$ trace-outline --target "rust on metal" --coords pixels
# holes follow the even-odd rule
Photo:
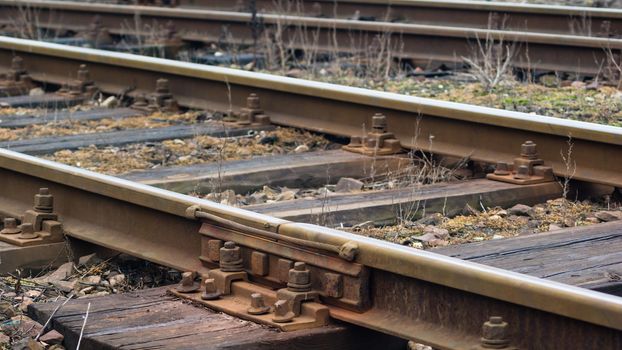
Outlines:
[[[64,232],[58,214],[54,212],[54,204],[53,197],[50,193],[48,188],[40,188],[38,192],[34,197],[34,204],[32,209],[27,209],[19,216],[21,224],[18,227],[16,217],[8,217],[4,219],[4,228],[0,233],[0,240],[18,246],[27,246],[61,242],[64,240]]]
[[[219,299],[222,294],[217,288],[215,280],[212,278],[204,278],[202,282],[203,287],[202,288],[201,300],[215,300]]]
[[[138,95],[137,98],[132,105],[132,108],[144,111],[151,113],[161,111],[174,113],[179,111],[179,106],[170,89],[169,80],[161,78],[156,80],[156,87],[154,92],[146,96],[143,94]]]
[[[91,80],[90,72],[86,64],[80,64],[77,73],[77,78],[68,82],[64,82],[62,88],[55,93],[61,96],[66,96],[72,98],[92,99],[99,90],[92,79]]]
[[[236,122],[240,125],[266,125],[270,124],[270,118],[266,115],[264,113],[260,106],[260,100],[256,93],[251,93],[247,99],[246,107],[241,109],[239,116]]]
[[[296,315],[291,309],[291,303],[287,300],[279,300],[275,291],[256,284],[252,284],[244,280],[230,280],[229,291],[223,291],[219,285],[218,279],[213,277],[221,270],[211,270],[208,276],[203,276],[202,287],[200,291],[188,292],[182,292],[173,288],[169,291],[178,296],[209,307],[216,310],[238,317],[274,327],[284,331],[290,331],[320,327],[328,324],[329,312],[327,307],[316,302],[311,301],[300,304],[300,312]]]
[[[502,161],[498,162],[494,173],[487,174],[488,179],[522,185],[534,184],[555,181],[552,168],[544,165],[544,160],[538,158],[537,145],[532,141],[527,141],[521,145],[521,150],[520,157],[515,158],[512,165]]]
[[[182,278],[179,284],[175,289],[177,292],[184,293],[189,293],[194,292],[198,290],[200,286],[198,282],[195,281],[195,274],[192,272],[185,272],[182,274]]]
[[[386,116],[380,113],[376,113],[372,118],[371,131],[364,137],[353,136],[350,143],[342,148],[345,150],[370,156],[396,154],[401,152],[402,148],[399,141],[394,134],[387,131],[387,125]]]
[[[543,70],[564,71],[576,74],[598,75],[609,58],[608,51],[617,55],[622,47],[622,40],[605,37],[595,37],[472,28],[444,27],[439,25],[359,21],[339,19],[315,18],[270,14],[259,14],[264,32],[274,33],[280,31],[280,35],[298,49],[304,49],[309,44],[299,37],[300,27],[314,32],[317,40],[313,47],[320,51],[333,52],[335,47],[345,51],[365,52],[376,36],[391,36],[391,42],[401,42],[399,49],[391,50],[397,57],[411,60],[414,64],[425,66],[433,62],[437,64],[463,65],[463,57],[469,57],[482,40],[489,40],[498,44],[516,42],[516,53],[511,61],[512,66],[529,70],[536,68]],[[253,14],[199,10],[172,9],[138,6],[118,6],[101,4],[74,3],[30,0],[28,5],[38,10],[38,25],[52,29],[79,31],[92,23],[94,14],[99,14],[104,25],[116,36],[132,36],[141,35],[148,39],[150,32],[143,29],[128,29],[126,23],[133,23],[137,12],[143,22],[166,23],[173,21],[182,39],[189,42],[218,43],[223,29],[232,34],[233,44],[249,45],[253,42],[252,31],[247,28]],[[0,0],[1,13],[5,14],[7,22],[19,15],[20,8],[14,1]],[[437,45],[440,40],[444,45]]]
[[[12,57],[10,68],[7,73],[0,75],[0,95],[9,96],[25,95],[29,93],[30,89],[34,88],[35,86],[32,80],[24,66],[23,59],[19,56]]]
[[[486,349],[508,349],[510,342],[508,336],[508,323],[504,321],[502,317],[498,316],[491,316],[488,321],[484,322],[482,327],[482,331],[481,346]]]
[[[264,296],[260,293],[254,293],[252,294],[251,295],[251,305],[247,311],[249,314],[254,315],[261,315],[269,313],[271,309],[269,305],[265,305]]]
[[[449,26],[483,28],[488,28],[565,34],[574,29],[578,35],[615,36],[622,34],[622,12],[618,9],[551,5],[479,1],[407,0],[393,0],[389,3],[384,0],[301,0],[296,2],[296,6],[284,6],[272,0],[253,0],[257,9],[262,12],[319,17],[330,17],[384,21],[405,21]],[[250,12],[250,0],[238,0],[235,7],[231,6],[231,0],[178,0],[178,6],[226,11],[237,11]]]
[[[622,162],[617,161],[622,150],[622,131],[614,127],[460,104],[327,84],[187,63],[43,43],[18,39],[0,38],[0,62],[9,62],[14,54],[20,54],[28,63],[29,74],[37,81],[60,84],[79,64],[87,63],[91,74],[105,93],[120,94],[133,87],[132,97],[150,92],[157,79],[166,77],[181,106],[226,111],[232,106],[238,109],[246,107],[246,99],[252,92],[262,97],[262,110],[269,115],[273,123],[349,137],[361,134],[361,126],[367,124],[370,113],[380,113],[391,117],[387,129],[395,135],[402,147],[491,163],[502,161],[509,163],[516,157],[516,146],[528,139],[539,145],[539,156],[551,166],[555,175],[563,177],[573,175],[573,179],[622,187]],[[568,146],[568,135],[572,135],[573,147],[572,157],[577,166],[575,172],[570,172],[560,155]],[[227,86],[231,89],[231,100],[226,96]]]
[[[0,150],[0,214],[4,217],[17,217],[32,204],[32,195],[25,196],[24,192],[36,193],[39,188],[47,188],[54,194],[55,210],[63,221],[66,235],[131,254],[184,271],[192,271],[210,279],[216,265],[200,259],[203,238],[239,241],[245,273],[252,274],[249,255],[253,250],[269,254],[269,276],[252,276],[253,283],[238,279],[230,284],[230,294],[211,301],[201,299],[202,289],[184,295],[199,303],[248,320],[253,293],[262,293],[266,305],[272,306],[278,301],[274,288],[287,288],[287,284],[277,279],[279,260],[304,261],[311,274],[312,291],[317,291],[322,303],[302,302],[300,316],[287,323],[278,324],[273,321],[274,312],[258,316],[255,321],[288,330],[325,324],[329,317],[443,348],[461,348],[481,346],[482,325],[492,315],[501,315],[509,325],[520,325],[520,336],[509,335],[510,345],[522,348],[549,349],[554,338],[556,347],[581,348],[607,347],[618,348],[622,345],[622,302],[616,297],[455,259],[312,225],[293,223],[195,198],[63,165],[5,150]],[[269,241],[263,237],[250,237],[251,241],[243,240],[246,235],[188,218],[187,209],[195,204],[203,211],[241,223],[246,227],[264,228],[267,224],[281,235],[339,246],[349,242],[357,243],[358,251],[355,261],[349,262],[329,252],[304,249],[285,242],[274,242],[261,246],[256,241]],[[332,277],[322,278],[323,273],[343,275],[343,296],[339,299],[325,295],[326,283]],[[357,308],[347,302],[356,291],[364,291],[368,298],[367,308]],[[127,217],[140,224],[128,229]],[[357,269],[368,276],[351,276]],[[324,267],[327,261],[335,262],[335,266]],[[273,254],[271,245],[280,249]]]

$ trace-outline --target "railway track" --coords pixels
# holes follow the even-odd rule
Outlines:
[[[286,45],[289,50],[301,50],[308,53],[366,52],[385,46],[385,54],[410,61],[412,66],[435,67],[444,65],[463,67],[466,58],[477,56],[480,46],[499,46],[511,60],[511,66],[525,70],[566,72],[580,76],[600,74],[613,66],[613,61],[618,59],[622,41],[616,38],[577,36],[573,35],[521,31],[517,29],[505,30],[403,23],[353,21],[342,19],[316,18],[288,15],[260,14],[255,21],[255,29],[251,29],[252,15],[247,13],[177,8],[162,8],[143,6],[123,6],[64,2],[32,1],[25,2],[5,0],[0,3],[4,18],[1,23],[19,33],[19,18],[37,17],[34,21],[21,24],[27,28],[33,25],[45,30],[53,37],[62,32],[90,33],[89,45],[98,46],[99,33],[103,30],[112,35],[137,38],[160,37],[164,40],[176,38],[187,43],[220,43],[225,36],[228,42],[251,48],[264,38],[271,38],[269,45]],[[179,41],[168,42],[174,47],[181,45]],[[163,29],[167,23],[172,23],[174,30],[169,26]]]
[[[508,3],[476,1],[459,1],[401,0],[389,2],[374,0],[345,0],[337,1],[321,0],[283,1],[259,0],[254,2],[258,13],[273,13],[312,17],[355,19],[367,21],[404,22],[422,24],[492,29],[564,34],[571,33],[575,35],[614,37],[620,33],[622,11],[615,9],[611,9],[533,4]],[[249,0],[233,2],[227,1],[192,0],[176,0],[167,6],[187,7],[225,11],[251,12],[251,4]]]
[[[190,273],[185,277],[189,287],[193,287],[192,273],[202,276],[203,288],[213,296],[200,299],[201,292],[176,294],[233,315],[287,330],[324,325],[330,318],[441,348],[461,349],[491,346],[530,348],[617,348],[621,346],[622,303],[618,297],[582,288],[418,250],[302,222],[314,222],[308,214],[318,210],[285,205],[290,213],[282,208],[248,211],[133,182],[51,162],[9,150],[0,150],[0,214],[40,225],[37,229],[44,244],[66,236],[123,252]],[[214,111],[242,111],[227,134],[272,128],[271,124],[300,128],[352,139],[348,147],[355,155],[320,155],[314,165],[293,155],[278,161],[310,173],[315,168],[329,169],[338,164],[362,164],[365,157],[384,154],[386,167],[401,162],[390,155],[405,148],[496,164],[498,170],[513,164],[521,176],[510,176],[523,185],[486,180],[466,184],[436,186],[417,195],[445,207],[449,193],[462,205],[473,198],[498,203],[558,196],[559,190],[551,175],[622,188],[620,162],[622,136],[619,128],[510,112],[200,65],[2,37],[0,41],[0,68],[18,83],[39,84],[52,91],[55,86],[66,86],[60,93],[0,100],[4,104],[73,105],[93,91],[137,98],[145,94],[160,108],[190,108]],[[13,141],[5,146],[38,155],[69,147],[75,148],[97,142],[103,145],[146,137],[142,130],[132,136],[117,132],[96,138],[77,135],[68,140]],[[253,293],[260,293],[268,305],[283,299],[276,314],[247,313]],[[145,108],[132,110],[88,111],[70,118],[121,118],[145,112]],[[568,134],[574,139],[576,170],[571,173],[558,154],[567,147]],[[256,164],[278,164],[265,158],[238,168],[243,175],[267,173]],[[192,126],[192,131],[216,135],[223,132],[221,124]],[[538,143],[540,157],[518,171],[523,161],[534,153],[528,139]],[[184,178],[171,174],[158,187],[184,186]],[[217,170],[219,177],[223,168],[235,173],[220,180],[236,184],[235,164],[223,164]],[[151,141],[184,135],[181,127]],[[382,212],[382,204],[378,199],[366,213]],[[23,59],[23,67],[10,69],[16,55]],[[14,128],[20,126],[19,118],[0,122]],[[195,167],[188,170],[210,178],[209,172]],[[362,136],[362,125],[372,125],[372,132]],[[386,208],[399,199],[399,194],[391,194]],[[558,235],[559,242],[547,245],[568,246]],[[31,208],[33,194],[37,194],[34,212]],[[499,325],[499,331],[481,334]],[[411,191],[403,202],[413,201]],[[338,206],[346,209],[350,204],[342,202]],[[578,230],[579,238],[589,232]],[[350,200],[360,204],[361,196]]]

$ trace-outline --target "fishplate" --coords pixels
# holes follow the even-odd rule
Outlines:
[[[274,232],[250,228],[242,231],[239,226],[209,223],[206,219],[200,229],[202,243],[200,259],[204,266],[211,269],[207,275],[199,276],[200,283],[195,282],[194,273],[186,273],[182,282],[172,293],[238,317],[273,326],[286,331],[321,326],[328,322],[328,304],[357,312],[364,312],[370,307],[369,284],[369,272],[366,266],[350,261],[356,256],[357,247],[349,243],[339,247],[325,247],[309,242],[298,242]]]

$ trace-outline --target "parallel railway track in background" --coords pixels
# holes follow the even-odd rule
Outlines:
[[[54,208],[66,236],[123,252],[173,268],[214,278],[220,292],[227,288],[227,278],[248,280],[231,282],[231,293],[247,301],[251,291],[260,291],[269,303],[291,296],[290,292],[307,288],[294,283],[291,290],[275,292],[279,288],[286,289],[287,273],[294,261],[305,262],[311,271],[311,293],[319,291],[319,300],[303,303],[302,314],[291,323],[274,323],[271,317],[246,314],[247,305],[239,305],[226,295],[216,301],[201,301],[199,292],[188,297],[243,318],[287,329],[311,324],[320,325],[330,318],[445,349],[473,349],[499,342],[502,348],[618,348],[622,346],[622,299],[595,291],[601,287],[583,288],[417,250],[324,227],[230,207],[141,184],[59,164],[8,150],[0,150],[0,212],[3,217],[19,217],[32,206],[32,195],[45,187],[54,197]],[[539,155],[555,175],[616,188],[622,188],[622,132],[619,128],[432,100],[189,63],[2,37],[0,41],[0,70],[7,72],[15,56],[22,57],[25,70],[35,83],[50,87],[65,85],[81,65],[86,65],[91,75],[80,77],[106,94],[136,97],[152,91],[158,79],[167,79],[171,92],[181,107],[215,111],[243,110],[251,93],[261,98],[261,110],[273,123],[343,137],[358,138],[365,124],[377,127],[368,137],[373,156],[379,149],[393,151],[402,148],[496,164],[513,162],[526,139],[539,145]],[[472,187],[502,189],[520,197],[556,196],[558,184],[511,185],[493,181]],[[242,261],[223,261],[218,251],[224,241],[233,241],[242,247]],[[573,140],[576,171],[572,171],[560,160],[559,151],[566,149],[569,135]],[[503,316],[489,321],[488,328],[507,322],[499,339],[482,332],[482,324],[494,316]],[[371,117],[378,112],[386,116],[386,126],[371,124]],[[608,226],[610,240],[620,236],[618,226]],[[447,197],[448,189],[442,188],[429,198]],[[561,236],[555,246],[569,245]],[[574,237],[590,233],[579,229]],[[392,133],[395,138],[380,136],[384,132]],[[474,193],[476,200],[487,195]],[[591,249],[592,258],[600,253]],[[522,152],[529,154],[529,144]],[[48,196],[46,189],[38,196]]]
[[[401,22],[473,28],[507,30],[592,36],[616,37],[622,33],[622,11],[615,9],[495,2],[450,0],[446,1],[420,0],[395,0],[390,2],[378,0],[301,0],[295,1],[255,0],[256,12],[282,14],[312,17],[320,17],[389,22]],[[175,6],[226,11],[251,12],[250,0],[237,1],[215,0],[177,0]]]
[[[227,37],[227,42],[251,46],[264,36],[277,37],[292,48],[315,53],[366,52],[371,48],[384,45],[393,57],[409,60],[413,66],[434,67],[444,64],[453,67],[462,67],[466,59],[478,53],[481,45],[500,45],[501,50],[512,50],[511,63],[515,68],[538,71],[556,71],[574,74],[580,76],[601,74],[613,66],[613,61],[619,60],[622,39],[605,37],[561,34],[556,32],[522,31],[520,27],[511,27],[507,30],[422,24],[358,21],[343,19],[318,18],[273,14],[258,14],[255,26],[251,26],[252,15],[247,13],[177,8],[162,8],[146,6],[123,6],[100,4],[42,1],[20,1],[2,0],[0,4],[3,25],[10,28],[20,18],[34,18],[26,26],[36,26],[51,33],[66,31],[86,33],[94,22],[95,15],[99,16],[100,29],[105,27],[112,35],[149,37],[150,33],[142,27],[146,23],[153,30],[172,22],[176,37],[187,43],[218,43]],[[617,21],[612,20],[612,26],[617,27]],[[615,19],[617,12],[610,15]]]

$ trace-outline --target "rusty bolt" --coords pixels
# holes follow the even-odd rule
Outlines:
[[[507,329],[508,323],[503,321],[502,317],[496,316],[491,316],[489,320],[484,323],[482,329],[482,334],[481,343],[482,347],[492,349],[501,349],[506,348],[509,344],[508,333]]]
[[[90,73],[85,64],[83,64],[79,66],[78,73],[78,80],[82,82],[86,82],[90,81]]]
[[[247,313],[251,315],[260,315],[268,313],[270,311],[270,307],[266,305],[265,304],[263,295],[259,293],[252,293],[251,296],[251,306],[248,310],[247,308]]]
[[[34,196],[34,207],[35,211],[42,213],[53,213],[53,196],[49,192],[49,188],[40,188],[39,193]]]
[[[214,279],[208,278],[207,277],[204,281],[204,290],[201,296],[201,299],[206,300],[214,300],[218,299],[221,295],[221,293],[217,290],[216,285]]]
[[[522,165],[518,167],[516,172],[514,176],[514,179],[523,180],[529,179],[530,177],[529,171],[529,167],[525,165]]]
[[[169,93],[170,89],[169,87],[169,83],[168,79],[161,78],[156,80],[156,92],[159,93]]]
[[[296,262],[293,268],[289,270],[289,276],[287,286],[290,291],[299,292],[309,292],[311,289],[311,280],[310,271],[306,268],[306,264],[303,262]]]
[[[192,272],[184,272],[182,275],[182,279],[179,285],[176,287],[176,291],[177,291],[181,293],[187,293],[196,292],[200,287],[199,283],[195,282],[194,279],[194,273]]]
[[[28,223],[24,223],[20,225],[21,231],[21,233],[18,238],[27,240],[34,239],[38,238],[40,236],[38,234],[34,232],[34,229],[32,224]]]
[[[352,261],[355,259],[359,252],[359,247],[357,243],[352,241],[349,241],[340,246],[339,251],[339,256],[344,259],[348,261]]]
[[[387,124],[386,120],[386,116],[380,113],[376,113],[372,118],[372,131],[375,133],[385,133],[386,131]]]
[[[260,101],[258,95],[254,93],[252,93],[248,96],[247,101],[247,108],[253,110],[259,110],[260,108]]]
[[[20,231],[22,230],[17,227],[17,222],[15,218],[5,218],[4,221],[4,227],[2,231],[0,231],[1,234],[16,234],[22,232]]]
[[[501,161],[497,162],[494,173],[496,175],[500,175],[502,176],[511,174],[510,173],[509,166],[507,162],[506,162]]]
[[[23,71],[23,59],[19,56],[14,56],[11,62],[11,70],[18,72]]]
[[[296,315],[290,310],[290,305],[288,301],[284,300],[279,300],[274,304],[275,310],[275,316],[273,317],[273,321],[279,323],[284,323],[291,322]]]
[[[241,254],[240,247],[236,246],[235,242],[227,241],[224,245],[220,250],[220,269],[225,272],[239,272],[243,271],[243,260]]]
[[[537,151],[536,144],[532,141],[527,141],[521,145],[521,157],[528,159],[537,159],[538,153],[537,155]]]

